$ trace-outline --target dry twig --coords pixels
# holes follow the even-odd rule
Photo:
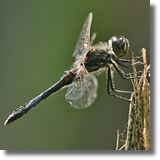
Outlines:
[[[128,118],[127,137],[125,143],[121,148],[125,146],[125,150],[149,150],[150,148],[150,85],[148,82],[147,78],[147,74],[150,68],[150,64],[147,68],[146,49],[143,48],[142,50],[142,54],[144,66],[144,70],[139,81],[138,82],[138,78],[133,79],[132,82],[134,90],[134,92],[131,96],[131,99],[137,107],[136,107],[131,103],[130,102]],[[133,65],[134,77],[137,77],[137,73],[135,65]],[[135,63],[134,54],[132,54],[132,63]]]

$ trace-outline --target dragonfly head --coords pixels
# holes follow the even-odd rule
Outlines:
[[[120,37],[112,37],[109,41],[109,46],[112,51],[119,57],[122,57],[126,55],[129,49],[129,43],[128,39],[127,39],[124,37],[122,36],[118,36]]]

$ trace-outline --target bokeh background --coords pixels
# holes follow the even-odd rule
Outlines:
[[[89,12],[93,13],[93,20],[91,30],[91,34],[96,31],[97,37],[94,43],[101,41],[106,41],[114,35],[123,35],[129,39],[130,43],[130,49],[128,54],[124,59],[131,59],[131,53],[135,52],[135,56],[139,56],[143,47],[147,48],[148,64],[149,62],[150,40],[150,4],[149,0],[89,0],[84,1],[64,0],[22,0],[7,0],[9,1],[0,0],[0,72],[1,76],[0,85],[0,149],[11,150],[115,150],[116,144],[117,128],[122,134],[127,123],[129,103],[125,101],[109,96],[106,90],[106,75],[104,73],[97,77],[99,82],[98,96],[94,104],[87,109],[79,110],[72,108],[69,103],[65,100],[65,95],[67,87],[42,102],[21,118],[8,126],[4,126],[3,124],[9,114],[14,110],[42,92],[58,81],[65,71],[69,69],[74,61],[74,57],[71,57],[84,22]],[[123,80],[115,73],[115,84],[117,89],[132,90],[131,81]],[[125,69],[126,74],[133,69]],[[125,139],[125,135],[122,139]]]

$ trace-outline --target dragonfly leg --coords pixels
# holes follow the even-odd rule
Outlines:
[[[108,94],[114,97],[125,100],[131,102],[133,101],[127,98],[121,97],[123,96],[116,95],[110,92],[110,86],[112,90],[115,91],[112,83],[110,71],[110,69],[108,66],[108,73],[107,86],[107,90]]]
[[[114,57],[113,59],[118,61],[121,62],[128,63],[132,63],[132,60],[123,59],[119,59]]]
[[[117,57],[113,57],[114,60],[117,61],[127,63],[132,63],[132,60],[124,59],[118,59]],[[142,56],[135,56],[137,57],[133,57],[136,59],[142,58]]]
[[[109,78],[111,90],[116,92],[123,93],[130,93],[130,94],[134,92],[132,91],[128,91],[120,90],[116,90],[115,87],[114,78],[112,74],[111,73],[111,68],[108,67],[108,75],[109,75],[107,79],[108,80]]]
[[[116,63],[125,68],[128,68],[134,65],[139,64],[139,65],[141,64],[144,65],[144,63],[139,61],[137,61],[138,62],[132,63],[132,64],[127,66],[127,65],[124,65],[123,63],[120,63],[120,62],[127,62],[127,63],[131,63],[132,62],[132,60],[126,60],[126,59],[118,59],[114,57],[113,58]],[[137,74],[140,74],[141,73],[142,74],[143,73],[143,69],[139,71],[137,71]],[[125,76],[130,76],[130,75],[133,75],[134,73],[125,74]],[[121,61],[119,62],[119,61]],[[136,57],[135,57],[136,58]],[[139,58],[139,57],[138,58]]]
[[[128,77],[127,78],[128,74],[126,74],[122,71],[124,70],[122,70],[112,61],[110,62],[114,65],[113,66],[119,75],[122,79],[131,79],[140,78],[140,76],[134,77]]]
[[[139,74],[142,74],[144,71],[144,69],[140,70],[135,73]],[[125,75],[127,76],[134,75],[134,72],[131,73],[127,74]]]
[[[118,59],[114,59],[115,62],[121,66],[125,68],[128,68],[134,65],[139,64],[140,66],[140,64],[144,65],[144,63],[139,61],[136,62],[129,65],[126,65],[120,62],[125,62],[132,63],[130,61],[132,60],[126,60]]]

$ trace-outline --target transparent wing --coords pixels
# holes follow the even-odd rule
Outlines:
[[[74,57],[78,57],[77,56],[82,54],[86,50],[87,53],[87,49],[90,47],[88,46],[90,43],[90,30],[93,14],[91,13],[90,12],[83,26],[82,30],[78,39],[78,41],[76,45],[75,50],[72,56]]]
[[[92,38],[91,36],[90,47],[93,43],[93,42],[95,39],[97,35],[96,33],[93,33]]]
[[[65,96],[66,100],[72,105],[70,106],[80,109],[89,107],[94,101],[96,99],[97,95],[98,82],[95,76],[94,76],[87,71],[84,65],[82,65],[78,71],[76,75],[76,76],[73,81],[70,85]]]

